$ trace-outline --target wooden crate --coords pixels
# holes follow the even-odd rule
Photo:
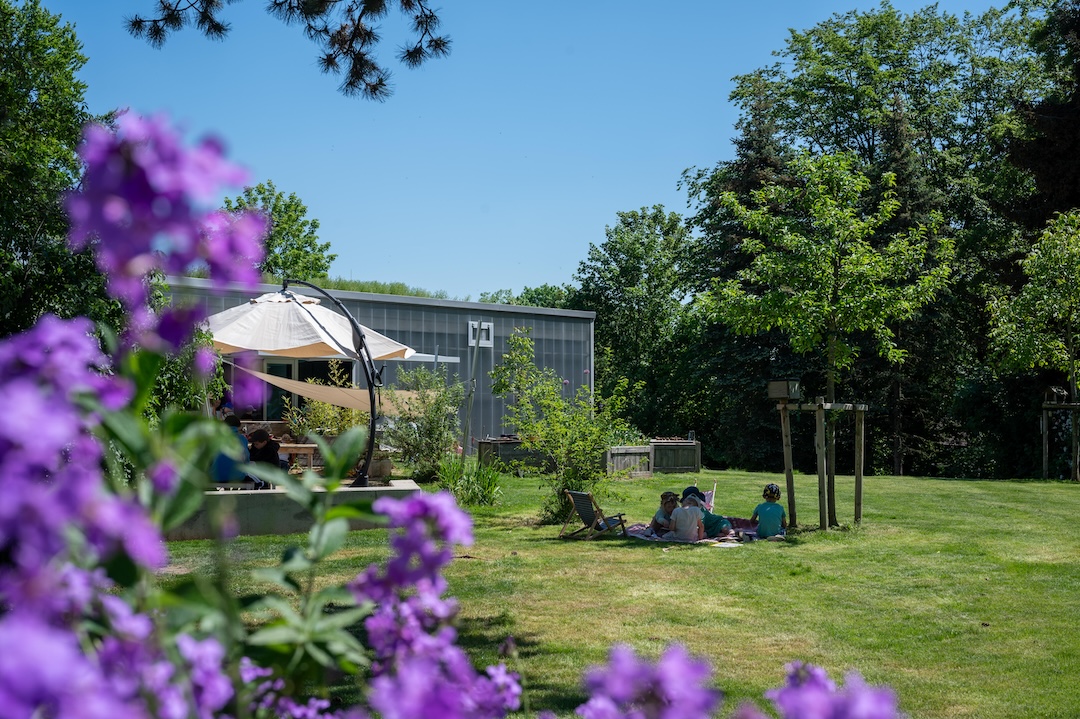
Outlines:
[[[510,468],[514,462],[524,462],[529,468],[539,468],[543,471],[552,471],[553,467],[551,460],[535,450],[522,449],[520,440],[504,439],[497,439],[479,440],[478,445],[478,459],[480,466],[488,466],[494,464],[500,464],[504,467]]]
[[[652,476],[653,459],[651,446],[616,446],[610,448],[605,455],[605,467],[609,473],[624,473],[631,477],[647,477]]]
[[[699,441],[681,440],[654,440],[649,443],[652,451],[652,468],[654,472],[666,473],[699,472],[701,468],[701,445]]]

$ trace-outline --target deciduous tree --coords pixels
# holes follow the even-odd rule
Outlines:
[[[105,296],[104,279],[95,266],[91,252],[73,254],[66,244],[68,222],[62,207],[62,194],[76,186],[82,169],[76,152],[80,142],[82,126],[91,119],[84,102],[85,85],[76,78],[86,61],[73,28],[43,8],[38,0],[16,3],[0,0],[0,337],[29,328],[40,315],[51,312],[65,318],[83,314],[117,328],[121,325],[120,304]]]
[[[750,194],[755,204],[748,208],[732,192],[721,196],[721,201],[749,231],[741,247],[753,259],[734,279],[719,283],[706,300],[718,317],[738,332],[749,334],[778,329],[784,332],[796,353],[824,352],[826,367],[826,400],[834,403],[838,373],[852,366],[859,352],[856,333],[871,333],[879,353],[894,362],[903,361],[903,352],[895,345],[892,321],[910,319],[918,308],[930,302],[948,279],[952,250],[951,241],[935,237],[936,227],[920,226],[888,238],[888,242],[875,246],[874,235],[895,213],[899,203],[889,194],[870,212],[863,211],[864,196],[871,186],[868,178],[857,169],[852,155],[830,155],[814,158],[804,155],[792,165],[797,185],[768,185]],[[836,524],[833,476],[835,461],[834,422],[830,430],[829,493],[829,522]],[[882,179],[891,184],[891,174]]]
[[[325,278],[337,255],[329,252],[330,242],[319,243],[317,232],[320,224],[317,219],[307,219],[307,207],[293,192],[287,196],[276,188],[273,182],[268,180],[253,187],[245,188],[243,194],[235,199],[225,198],[225,208],[231,212],[238,212],[249,209],[257,210],[269,218],[269,230],[265,240],[266,256],[259,268],[262,272],[276,277],[309,280]]]
[[[634,388],[630,422],[644,431],[654,432],[665,402],[655,369],[664,363],[679,315],[684,309],[689,293],[686,265],[689,233],[680,216],[659,205],[630,212],[619,212],[617,224],[605,229],[606,240],[599,246],[590,244],[587,258],[580,263],[574,277],[580,284],[573,296],[573,308],[596,311],[595,331],[598,354],[597,380],[602,393],[610,393],[620,378],[626,378]]]
[[[1000,297],[992,304],[993,324],[992,337],[1006,364],[1023,369],[1049,367],[1067,373],[1070,400],[1074,403],[1078,401],[1077,363],[1080,352],[1080,285],[1077,274],[1080,263],[1080,212],[1075,211],[1058,215],[1050,221],[1032,251],[1021,264],[1027,281],[1015,297]],[[1077,423],[1077,412],[1072,410],[1072,479],[1080,482],[1080,432]]]

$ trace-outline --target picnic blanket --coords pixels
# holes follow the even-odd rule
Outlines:
[[[627,533],[632,537],[646,541],[663,542],[686,544],[738,545],[739,543],[736,537],[708,538],[691,542],[686,542],[676,539],[665,539],[653,533],[648,524],[637,523],[627,526]],[[756,538],[756,533],[748,519],[738,518],[728,518],[736,530],[743,532],[744,537],[751,539]]]

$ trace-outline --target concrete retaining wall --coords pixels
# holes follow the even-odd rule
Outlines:
[[[214,511],[232,512],[240,536],[301,533],[309,531],[313,519],[312,515],[300,507],[280,489],[252,490],[208,491],[201,509],[182,524],[165,534],[167,540],[213,539],[209,518]],[[413,480],[391,480],[389,486],[369,487],[344,487],[334,493],[334,503],[355,501],[359,499],[375,499],[382,496],[403,498],[421,489]],[[374,526],[361,520],[350,520],[350,529],[366,529]]]

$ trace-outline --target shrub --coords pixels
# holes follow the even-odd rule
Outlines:
[[[464,397],[464,386],[455,378],[449,380],[445,372],[438,372],[422,366],[410,371],[399,371],[395,387],[387,388],[386,394],[394,410],[393,422],[383,431],[386,440],[412,468],[413,477],[429,481],[438,475],[441,461],[448,453],[452,453],[459,429],[458,410]]]
[[[459,457],[447,456],[440,463],[438,472],[439,486],[453,496],[460,506],[493,506],[503,493],[499,483],[500,474],[496,468],[489,466],[482,466]]]
[[[540,369],[534,362],[534,346],[527,329],[516,329],[508,340],[508,349],[499,365],[492,371],[493,391],[508,399],[507,423],[513,425],[521,438],[523,448],[535,450],[551,460],[552,471],[541,474],[550,490],[540,509],[540,520],[546,523],[558,523],[569,513],[571,506],[564,490],[587,491],[602,494],[608,475],[603,466],[603,456],[615,437],[630,435],[633,429],[619,415],[625,403],[626,380],[619,382],[610,398],[595,396],[588,387],[580,387],[571,398],[564,397],[564,384],[550,368]]]

